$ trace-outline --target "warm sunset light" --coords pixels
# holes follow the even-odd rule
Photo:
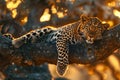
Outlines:
[[[0,0],[0,80],[14,80],[18,79],[23,80],[120,80],[120,0]]]

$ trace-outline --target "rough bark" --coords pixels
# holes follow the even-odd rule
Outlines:
[[[1,35],[0,38],[0,59],[1,65],[0,63],[1,68],[5,65],[6,65],[10,64],[14,62],[16,64],[20,65],[24,65],[24,63],[27,63],[32,62],[32,64],[37,65],[39,65],[46,62],[49,63],[56,64],[57,60],[57,55],[56,44],[45,42],[30,44],[26,44],[17,49],[18,48],[14,48],[11,44],[11,40],[8,39]],[[70,64],[74,63],[91,64],[95,62],[97,62],[106,58],[113,53],[116,49],[120,48],[120,23],[118,26],[117,24],[114,28],[107,31],[103,34],[103,39],[98,41],[95,41],[94,44],[91,45],[84,42],[80,44],[72,45],[69,46],[70,50],[69,57]]]

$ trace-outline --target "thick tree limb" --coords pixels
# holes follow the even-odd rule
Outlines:
[[[17,49],[12,46],[11,44],[11,40],[8,39],[2,36],[0,36],[0,62],[1,62],[0,66],[4,66],[6,64],[11,64],[13,62],[19,65],[24,65],[23,62],[30,60],[36,65],[40,65],[42,63],[46,62],[56,64],[57,60],[57,54],[56,45],[52,43],[45,42],[30,44],[23,45],[23,46]],[[96,62],[98,61],[106,58],[113,53],[116,49],[120,48],[120,24],[119,24],[112,29],[107,31],[103,34],[103,39],[98,41],[95,41],[95,43],[91,45],[84,42],[82,44],[70,45],[70,51],[69,58],[70,64],[75,63],[79,63],[86,64]]]

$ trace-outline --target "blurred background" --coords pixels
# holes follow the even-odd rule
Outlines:
[[[115,25],[119,24],[120,20],[120,0],[0,0],[0,34],[11,33],[14,37],[18,37],[32,30],[50,25],[55,27],[59,27],[66,24],[77,21],[80,19],[80,15],[82,14],[86,14],[87,16],[100,18],[103,23],[107,23],[111,25],[110,26],[109,29],[113,28]],[[14,62],[9,65],[5,64],[6,69],[1,72],[0,73],[0,80],[5,80],[3,79],[10,80],[120,80],[120,51],[119,49],[113,52],[116,54],[110,56],[106,59],[103,61],[93,65],[87,65],[77,64],[69,65],[69,69],[64,77],[62,78],[59,77],[56,72],[56,67],[55,65],[46,63],[39,66],[34,66],[36,65],[30,66],[26,66],[26,67],[15,65]]]

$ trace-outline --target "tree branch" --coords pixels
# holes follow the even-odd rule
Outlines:
[[[24,65],[25,62],[30,61],[35,65],[40,65],[42,63],[46,62],[56,64],[57,62],[57,55],[56,44],[50,43],[43,41],[45,42],[30,44],[26,44],[17,49],[12,46],[11,44],[11,40],[8,39],[3,36],[0,36],[0,62],[1,62],[0,66],[4,66],[6,64],[10,64],[14,62],[16,64],[20,65]],[[113,53],[116,49],[120,48],[120,23],[118,26],[117,24],[114,28],[107,31],[103,34],[103,39],[98,41],[95,41],[94,44],[91,45],[84,42],[81,44],[71,45],[69,46],[70,48],[69,58],[70,64],[75,63],[90,64],[106,58]]]

